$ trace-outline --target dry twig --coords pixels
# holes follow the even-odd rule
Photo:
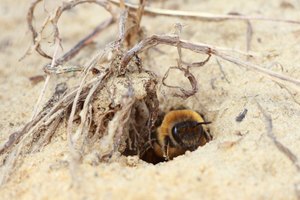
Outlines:
[[[228,84],[230,84],[230,82],[227,77],[223,69],[223,67],[220,61],[216,58],[216,61],[222,74],[224,79],[225,79]]]
[[[198,87],[197,82],[195,76],[186,69],[185,68],[176,66],[177,67],[169,67],[162,80],[162,84],[167,87],[171,88],[178,89],[180,90],[182,94],[176,93],[173,94],[174,96],[183,98],[185,99],[193,95],[198,91]],[[191,90],[187,90],[179,86],[174,86],[168,85],[165,81],[168,77],[170,71],[174,69],[179,70],[183,72],[184,72],[184,76],[187,77],[192,87],[192,89]]]
[[[248,53],[251,49],[251,43],[253,35],[253,28],[250,21],[249,20],[245,23],[247,23],[247,27],[246,40],[246,50]]]
[[[259,103],[257,102],[258,107],[262,113],[265,119],[265,122],[267,130],[267,135],[273,142],[279,151],[289,158],[289,159],[293,164],[297,170],[298,171],[300,172],[300,168],[299,161],[297,157],[289,148],[285,146],[279,141],[278,141],[276,137],[273,133],[273,125],[271,116],[265,112],[265,111]]]
[[[177,47],[180,46],[181,48],[188,49],[197,53],[213,55],[250,70],[259,72],[264,75],[266,75],[272,78],[278,79],[295,84],[295,85],[300,86],[300,80],[275,72],[271,71],[260,66],[237,58],[235,58],[220,51],[223,51],[227,48],[220,48],[205,44],[201,43],[194,43],[184,40],[179,39],[177,36],[161,35],[153,35],[153,36],[146,38],[136,45],[131,49],[126,52],[121,62],[119,70],[120,74],[124,74],[124,73],[129,62],[133,56],[138,54],[147,49],[155,46],[160,44],[164,44]]]
[[[48,24],[51,23],[54,31],[53,38],[54,36],[54,41],[59,40],[59,44],[61,45],[61,41],[59,31],[57,24],[60,18],[63,13],[64,12],[73,8],[77,6],[78,5],[86,3],[93,3],[103,7],[105,9],[114,16],[113,15],[109,4],[104,0],[73,0],[68,2],[64,2],[61,6],[57,7],[55,11],[47,16],[39,32],[37,32],[35,27],[33,25],[33,18],[35,9],[37,4],[41,2],[43,0],[35,0],[31,5],[28,11],[27,16],[27,21],[29,29],[32,34],[32,40],[34,49],[42,56],[49,59],[53,58],[50,56],[42,49],[40,44],[42,36],[43,31]],[[101,30],[102,29],[101,25],[95,29],[97,33],[97,28]],[[63,59],[68,59],[69,54]],[[29,53],[27,52],[26,52],[25,56]],[[90,36],[91,39],[94,36]],[[75,50],[74,52],[70,52],[72,53],[76,52]],[[85,42],[88,41],[87,39]],[[95,32],[94,35],[96,35]]]
[[[271,116],[265,112],[265,111],[259,103],[257,102],[258,107],[262,113],[265,119],[265,122],[267,130],[267,135],[272,141],[278,150],[286,156],[292,163],[295,167],[298,172],[300,172],[300,165],[298,157],[287,147],[280,142],[276,137],[273,132],[273,125]],[[295,192],[298,199],[299,199],[300,195],[300,186],[299,188],[300,182],[298,182],[294,184]]]
[[[37,113],[41,103],[46,91],[48,84],[50,80],[50,76],[48,74],[45,80],[45,82],[38,99],[36,105],[35,105],[33,113],[30,121],[35,117]],[[54,52],[53,54],[52,61],[50,67],[51,68],[53,68],[56,60],[56,56],[58,51],[59,45],[59,41],[56,42],[56,47]]]
[[[32,38],[33,44],[35,48],[36,51],[42,56],[49,59],[52,59],[52,57],[50,56],[42,50],[39,40],[40,40],[38,32],[36,30],[33,25],[34,12],[36,5],[42,1],[43,0],[37,0],[33,2],[30,7],[27,14],[27,21],[28,27],[32,34]],[[27,53],[25,55],[29,53],[27,51]]]
[[[173,17],[178,17],[194,19],[210,21],[214,21],[235,20],[243,20],[241,21],[254,20],[267,21],[280,22],[287,23],[300,24],[300,22],[295,20],[289,20],[272,18],[260,16],[235,15],[230,15],[214,14],[201,12],[183,11],[173,10],[161,9],[157,8],[145,7],[144,9],[144,13],[150,15],[158,16],[159,15]],[[125,5],[129,8],[133,10],[137,10],[139,5],[135,5],[130,3],[125,3]],[[115,0],[107,0],[115,5],[119,5],[119,1]]]
[[[296,94],[291,91],[287,86],[277,81],[274,81],[280,88],[286,90],[294,101],[294,102],[300,106],[300,101],[295,98]],[[297,88],[292,88],[295,89]]]
[[[107,28],[115,22],[114,18],[112,17],[109,18],[101,23],[89,34],[82,39],[73,47],[66,53],[61,57],[62,58],[57,59],[56,64],[62,65],[63,64],[68,61],[76,55],[78,54],[81,49],[87,46],[93,42],[95,38],[102,31]]]
[[[58,59],[56,61],[54,66],[52,68],[50,63],[46,64],[44,67],[44,72],[47,74],[59,74],[68,72],[81,71],[84,69],[81,67],[72,67],[60,68],[59,66],[64,64],[68,61],[72,59],[74,57],[85,47],[92,43],[96,36],[102,31],[106,28],[107,28],[115,22],[113,18],[111,16],[110,18],[101,23],[89,34],[82,39],[74,46],[71,49]]]
[[[178,89],[180,90],[182,94],[175,93],[174,96],[183,98],[184,99],[194,95],[198,90],[198,86],[196,78],[190,71],[190,68],[195,67],[200,67],[205,65],[209,60],[211,56],[209,53],[208,56],[204,61],[190,64],[185,62],[185,63],[187,66],[185,69],[182,65],[183,63],[182,58],[181,47],[179,46],[177,46],[178,54],[179,55],[178,64],[176,67],[169,67],[162,80],[162,84],[167,87],[172,88]],[[173,70],[171,69],[176,69],[181,71],[183,72],[185,77],[188,78],[189,81],[192,88],[191,90],[187,90],[181,87],[177,86],[172,86],[165,83],[165,81],[167,78],[169,74],[170,70]]]
[[[74,90],[65,95],[62,99],[58,99],[53,102],[52,98],[50,99],[46,105],[50,105],[49,106],[45,106],[43,110],[32,120],[25,125],[22,129],[13,133],[9,136],[9,139],[0,146],[0,155],[4,154],[10,150],[12,146],[19,142],[20,139],[23,135],[28,134],[31,132],[37,131],[39,127],[41,127],[43,123],[56,113],[61,111],[59,110],[63,109],[67,109],[70,105],[72,103],[77,91],[78,91],[78,88],[75,88]],[[95,83],[96,79],[92,79],[92,80],[85,84],[84,88],[80,98],[83,98],[86,94],[86,90],[90,87]]]

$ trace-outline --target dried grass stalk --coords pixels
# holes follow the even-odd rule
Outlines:
[[[255,71],[268,76],[272,78],[282,80],[300,86],[300,80],[269,70],[260,66],[231,56],[227,54],[222,52],[227,48],[220,48],[205,44],[201,43],[197,43],[191,42],[184,40],[179,39],[178,36],[164,35],[153,35],[153,36],[146,38],[136,45],[131,49],[126,52],[121,62],[119,70],[120,74],[124,74],[126,70],[127,65],[134,55],[138,54],[145,50],[160,44],[164,44],[177,47],[180,46],[181,48],[188,49],[192,51],[197,53],[210,55],[214,55],[225,60],[250,70]]]
[[[267,135],[272,141],[277,149],[292,162],[293,165],[299,173],[300,171],[300,165],[299,160],[296,154],[295,154],[286,146],[279,141],[276,137],[273,132],[273,126],[272,117],[268,114],[266,112],[258,102],[257,103],[258,107],[262,113],[265,119],[265,123],[267,131]],[[299,181],[294,184],[294,185],[296,197],[299,198],[300,196],[300,189],[299,187],[300,183]]]
[[[148,15],[158,16],[159,15],[163,16],[176,17],[201,20],[208,21],[214,21],[235,20],[243,20],[241,21],[256,20],[265,21],[280,22],[285,23],[300,24],[300,22],[295,20],[291,20],[279,19],[261,16],[251,16],[243,15],[223,14],[225,15],[220,14],[216,14],[200,12],[184,11],[176,10],[160,9],[158,8],[144,7],[144,13]],[[126,6],[132,10],[137,10],[140,6],[129,3],[125,3]],[[118,6],[119,2],[120,1],[116,0],[107,0],[110,2]]]

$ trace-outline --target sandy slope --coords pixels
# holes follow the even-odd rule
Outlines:
[[[264,117],[257,105],[257,101],[273,119],[273,133],[281,143],[288,147],[296,155],[300,155],[300,121],[299,88],[289,84],[284,88],[269,78],[262,76],[257,73],[245,70],[222,60],[224,75],[221,71],[213,57],[209,64],[193,71],[197,76],[200,91],[194,96],[183,103],[197,110],[208,109],[207,116],[214,122],[210,127],[215,139],[203,147],[179,157],[170,162],[154,165],[130,158],[122,157],[110,163],[102,163],[97,166],[92,166],[87,158],[80,167],[77,177],[81,184],[77,187],[71,186],[71,177],[66,163],[67,151],[65,131],[62,127],[52,142],[41,152],[26,157],[20,169],[12,176],[11,181],[0,189],[0,197],[6,199],[155,199],[297,199],[295,187],[300,181],[299,173],[288,157],[278,150],[267,134]],[[18,1],[1,0],[0,9],[0,26],[2,31],[0,38],[0,142],[5,141],[9,134],[21,127],[30,117],[43,83],[32,85],[28,79],[32,76],[42,74],[41,66],[47,62],[34,53],[21,62],[17,62],[31,43],[24,16],[29,5],[27,1]],[[258,57],[249,61],[265,65],[270,69],[297,78],[300,74],[299,67],[300,59],[299,55],[300,25],[256,21],[252,23],[254,31],[252,49]],[[154,33],[171,33],[175,22],[182,22],[185,26],[181,37],[188,40],[207,43],[212,45],[245,50],[246,46],[246,23],[237,21],[221,22],[202,22],[172,18],[160,17],[151,18],[145,17],[142,23],[146,28],[148,36]],[[249,15],[262,14],[279,18],[299,19],[299,1],[266,1],[262,0],[250,1],[229,1],[197,0],[186,0],[176,3],[166,2],[164,6],[168,8],[219,13],[237,12]],[[100,21],[105,18],[102,9],[91,6],[85,6],[65,14],[61,27],[66,50]],[[165,55],[154,50],[150,52],[154,60],[146,65],[162,77],[168,66],[175,65],[176,49],[164,46],[159,48]],[[97,44],[89,49],[77,62],[83,62],[89,58],[89,54],[113,39],[116,28],[110,28],[107,33],[102,34]],[[167,98],[160,94],[161,107],[168,107],[183,101],[179,99]],[[184,51],[185,60],[198,61],[205,57]],[[249,109],[245,119],[239,123],[235,121],[236,116],[245,108]],[[189,86],[181,74],[173,74],[180,84]],[[44,14],[40,11],[35,16],[40,24]],[[53,91],[56,80],[55,76],[50,84],[49,93]],[[282,67],[271,64],[276,62],[281,63]],[[167,95],[170,91],[162,87]],[[54,48],[49,46],[49,52]],[[158,2],[157,7],[162,5]]]

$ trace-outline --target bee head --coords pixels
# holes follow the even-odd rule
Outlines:
[[[201,139],[204,135],[205,134],[203,129],[202,124],[208,124],[211,122],[206,122],[188,121],[184,121],[175,124],[172,129],[172,135],[175,141],[182,147],[190,150],[194,150],[199,146],[200,146]]]

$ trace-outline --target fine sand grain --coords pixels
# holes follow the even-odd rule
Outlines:
[[[73,186],[67,160],[68,148],[66,141],[66,130],[64,126],[60,126],[50,144],[39,152],[25,156],[22,163],[7,183],[0,188],[0,199],[170,199],[300,199],[300,171],[297,160],[300,155],[300,87],[271,79],[253,71],[249,71],[219,59],[220,67],[213,56],[207,64],[200,68],[193,68],[192,72],[197,78],[199,90],[197,94],[186,100],[171,97],[173,90],[161,86],[158,93],[161,109],[167,109],[178,104],[182,104],[206,114],[207,118],[211,121],[210,130],[214,138],[211,142],[193,152],[187,152],[171,161],[153,165],[132,157],[120,156],[108,163],[104,162],[94,166],[92,161],[94,154],[88,155],[79,166],[78,173],[79,185]],[[0,143],[4,142],[12,132],[19,129],[30,120],[34,107],[44,83],[32,84],[29,78],[38,75],[43,75],[42,67],[47,61],[35,53],[18,62],[30,45],[31,37],[26,24],[26,14],[30,1],[20,1],[0,0],[0,25],[1,29],[0,44]],[[300,45],[300,25],[265,21],[251,21],[254,33],[251,43],[251,50],[257,56],[249,61],[294,78],[300,78]],[[170,18],[161,16],[153,17],[145,16],[142,21],[147,35],[173,33],[175,23],[183,23],[183,29],[180,37],[186,40],[246,51],[246,40],[247,24],[242,21],[207,22],[190,19]],[[183,0],[181,1],[156,1],[150,6],[190,11],[198,11],[222,14],[236,12],[246,15],[261,15],[276,18],[299,20],[300,1],[282,0],[266,1],[262,0],[248,1],[233,0],[229,1],[200,0]],[[84,5],[64,14],[59,25],[63,41],[63,52],[67,50],[101,21],[109,16],[102,8],[94,5]],[[177,49],[172,47],[162,45],[148,52],[153,59],[144,63],[144,67],[153,71],[161,78],[170,66],[176,65]],[[109,42],[117,38],[117,28],[114,26],[100,34],[95,43],[87,48],[72,63],[84,63]],[[181,73],[173,72],[166,82],[189,88],[189,83]],[[192,62],[202,61],[207,57],[184,50],[184,60]],[[54,91],[58,78],[53,75],[46,93],[45,102]],[[41,24],[45,14],[41,4],[38,8],[35,17],[37,24]],[[249,110],[241,122],[237,122],[236,117],[245,109]],[[54,47],[45,43],[45,47],[52,55]],[[46,1],[45,7],[49,9],[55,6]],[[272,130],[268,129],[270,122],[272,118]],[[70,74],[63,77],[68,81]]]

